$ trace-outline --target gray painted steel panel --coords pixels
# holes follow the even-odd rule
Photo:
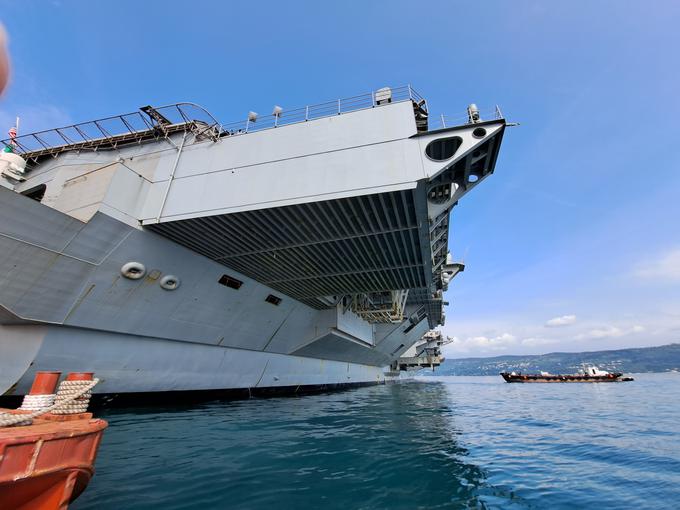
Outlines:
[[[87,228],[81,229],[75,237],[69,241],[68,245],[64,248],[63,253],[98,264],[115,248],[118,246],[131,231],[129,227],[104,214],[98,213],[87,223]]]
[[[55,251],[60,252],[85,224],[71,217],[50,208],[43,206],[35,201],[0,186],[0,217],[1,235],[15,237],[27,242]],[[21,214],[16,213],[20,210]]]
[[[14,392],[21,395],[28,390],[36,370],[49,368],[63,372],[87,370],[95,371],[101,381],[94,391],[98,393],[113,393],[285,386],[329,384],[353,382],[380,382],[384,380],[382,367],[212,346],[200,345],[108,332],[49,326],[31,367],[23,374]],[[0,386],[0,394],[7,389]]]
[[[293,352],[293,355],[317,358],[323,357],[350,362],[359,362],[373,365],[384,366],[390,363],[390,357],[377,350],[361,344],[340,332],[331,332],[326,335]]]
[[[17,325],[0,325],[0,395],[12,388],[21,378],[34,362],[37,354],[42,345],[43,339],[47,331],[47,327],[43,326]]]

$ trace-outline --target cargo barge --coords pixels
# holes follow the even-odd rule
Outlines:
[[[616,372],[612,373],[607,371],[601,370],[593,366],[588,366],[579,374],[552,374],[545,372],[541,372],[538,374],[526,374],[511,372],[501,372],[500,374],[506,382],[511,383],[573,383],[596,382],[622,382],[633,381],[632,377],[624,377],[622,373]]]

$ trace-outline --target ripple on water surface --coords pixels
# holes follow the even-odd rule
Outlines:
[[[588,505],[612,508],[650,507],[663,508],[680,499],[680,376],[676,374],[639,375],[631,384],[509,385],[494,377],[429,377],[413,382],[295,398],[277,398],[203,404],[190,407],[111,410],[100,414],[110,422],[97,461],[97,475],[72,509],[146,509],[157,505],[165,509],[232,508],[246,509],[275,508],[409,509],[422,508],[571,508]]]

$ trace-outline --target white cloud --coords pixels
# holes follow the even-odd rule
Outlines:
[[[608,326],[592,329],[575,337],[576,340],[600,339],[613,338],[617,338],[628,335],[642,332],[645,330],[643,326],[639,325],[635,325],[628,328],[624,328],[613,326]]]
[[[653,260],[640,264],[634,272],[635,276],[641,279],[648,280],[653,280],[667,282],[680,282],[680,246],[670,250]]]
[[[505,332],[495,336],[486,336],[482,335],[478,336],[470,336],[463,338],[454,337],[453,345],[455,346],[457,350],[466,351],[474,350],[483,352],[503,350],[516,343],[516,337],[509,333]]]
[[[576,352],[595,349],[613,349],[634,346],[658,345],[679,340],[680,316],[664,317],[658,315],[645,317],[645,322],[641,322],[641,318],[634,316],[602,317],[599,321],[580,318],[571,326],[546,328],[545,323],[524,321],[513,323],[516,319],[495,322],[487,320],[466,322],[447,325],[444,332],[450,336],[456,335],[453,342],[444,348],[445,354],[451,358],[460,357],[493,356],[504,354],[535,354],[556,351]]]
[[[545,323],[545,327],[560,327],[570,325],[576,322],[576,315],[564,315],[562,316],[556,317],[549,320]]]
[[[539,346],[553,344],[558,343],[557,339],[544,338],[540,337],[529,337],[521,340],[521,344],[524,346]]]

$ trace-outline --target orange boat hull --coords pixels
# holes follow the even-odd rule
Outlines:
[[[103,432],[107,425],[104,420],[92,419],[91,413],[83,413],[79,415],[63,416],[46,415],[33,421],[33,425],[0,428],[0,508],[8,510],[63,510],[85,489],[94,473],[94,463]]]

